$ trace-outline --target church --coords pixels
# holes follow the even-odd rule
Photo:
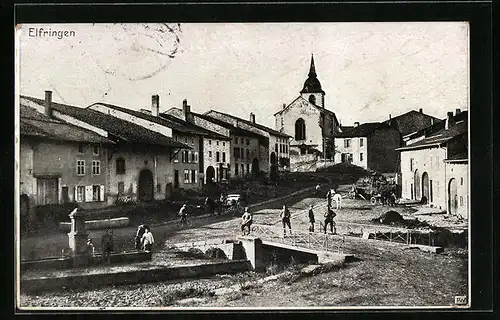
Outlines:
[[[317,159],[334,159],[334,135],[340,131],[340,125],[335,113],[325,108],[325,94],[318,79],[313,56],[311,56],[310,67],[308,77],[305,81],[299,96],[288,105],[284,104],[282,110],[274,114],[275,118],[275,127],[279,131],[292,136],[290,144],[290,160],[292,168],[297,165],[303,163],[311,162]],[[309,171],[305,169],[298,171]]]

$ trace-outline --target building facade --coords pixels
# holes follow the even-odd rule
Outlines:
[[[347,162],[364,168],[382,173],[396,173],[399,167],[399,154],[395,149],[400,147],[401,136],[398,130],[386,124],[380,123],[366,123],[360,125],[356,123],[354,127],[351,127],[338,134],[335,139],[335,163]]]
[[[469,210],[468,163],[468,112],[460,112],[458,109],[456,114],[450,113],[445,121],[434,125],[421,131],[419,135],[413,135],[406,145],[398,149],[401,153],[402,189],[402,197],[423,202],[446,211],[450,214],[457,215],[467,218]]]
[[[298,97],[288,105],[284,104],[283,109],[274,114],[275,118],[275,127],[277,131],[284,133],[292,137],[290,144],[290,159],[292,167],[296,163],[313,160],[319,157],[333,160],[334,156],[334,136],[339,130],[339,123],[335,113],[325,108],[325,93],[322,89],[315,70],[314,58],[312,57],[308,76]]]

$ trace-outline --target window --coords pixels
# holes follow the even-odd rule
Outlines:
[[[244,164],[241,164],[241,175],[244,176]]]
[[[235,144],[238,144],[238,139],[239,138],[235,137]]]
[[[222,154],[222,162],[225,163],[226,161],[226,155],[224,151]]]
[[[191,137],[191,144],[194,145],[194,137]]]
[[[462,187],[463,185],[464,180],[462,176],[460,182],[460,184]]]
[[[220,152],[216,152],[216,162],[220,162]]]
[[[410,171],[413,172],[414,164],[414,159],[412,158],[410,158]]]
[[[216,143],[217,147],[219,145],[219,141],[217,139]]]
[[[187,163],[189,162],[189,152],[190,151],[186,150],[184,152],[184,161],[182,162]]]
[[[209,157],[212,157],[212,151],[209,151],[208,154]]]
[[[92,201],[101,201],[101,186],[99,185],[93,185],[92,188]]]
[[[275,152],[278,153],[278,143],[276,143],[275,146]]]
[[[157,184],[157,189],[156,187],[157,193],[161,193],[161,184]]]
[[[363,153],[360,153],[360,161],[363,161]]]
[[[241,158],[244,159],[244,150],[242,147],[240,150],[241,154]]]
[[[93,145],[93,155],[97,156],[100,155],[100,146],[98,145]]]
[[[210,140],[208,140],[208,144],[211,145],[212,141]]]
[[[194,160],[196,160],[195,153],[193,152],[191,152],[191,162],[193,163],[197,162]]]
[[[463,206],[463,196],[460,196],[460,206]]]
[[[189,183],[190,179],[190,171],[187,169],[185,169],[184,172],[184,183]]]
[[[312,94],[311,94],[308,99],[310,103],[314,104],[315,106],[316,102],[316,97]]]
[[[222,146],[225,146],[225,142],[222,142]]]
[[[92,163],[92,174],[95,175],[100,175],[100,161],[98,160],[93,160]]]
[[[295,140],[305,140],[306,138],[306,134],[305,121],[301,118],[299,118],[295,123]]]
[[[246,139],[246,145],[249,145],[249,139]]]
[[[194,162],[197,163],[198,163],[199,159],[199,155],[198,152],[195,152],[194,154],[195,158],[194,156]]]
[[[239,175],[238,171],[238,167],[239,168],[237,163],[235,163],[235,175],[237,176]]]
[[[250,158],[250,154],[249,149],[246,150],[246,155],[248,161]]]
[[[197,183],[197,170],[191,170],[191,183]]]
[[[78,153],[82,154],[85,153],[85,146],[83,144],[79,144],[78,147]]]
[[[125,172],[125,161],[122,157],[116,159],[116,174],[124,174]]]
[[[85,175],[85,160],[77,160],[77,175]]]
[[[84,202],[85,196],[85,186],[77,186],[76,189],[76,202]]]
[[[344,146],[345,148],[349,148],[350,146],[350,139],[344,139]]]
[[[279,147],[279,152],[282,153],[283,153],[283,148],[284,150],[283,146],[284,147],[281,143]]]
[[[184,151],[181,151],[181,162],[184,163],[185,163],[185,155]]]
[[[359,139],[360,145],[362,147],[364,142],[363,138],[361,138]]]
[[[246,170],[248,174],[250,171],[250,164],[247,163],[246,166]]]
[[[124,191],[124,182],[118,182],[118,193],[124,193],[125,189]]]
[[[236,147],[234,147],[234,155],[235,159],[238,159],[240,156],[240,148]]]

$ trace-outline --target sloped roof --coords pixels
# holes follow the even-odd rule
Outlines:
[[[20,106],[20,135],[25,136],[38,137],[51,140],[66,141],[101,143],[114,143],[110,140],[101,136],[94,132],[56,119],[51,118],[31,107],[24,104],[21,99]]]
[[[203,114],[209,116],[211,112],[213,112],[225,115],[239,121],[251,126],[255,127],[269,133],[277,136],[286,137],[292,137],[289,135],[270,128],[266,126],[244,119],[237,117],[233,115],[221,112],[219,111],[211,110]]]
[[[376,122],[372,122],[374,123],[364,123],[354,127],[344,127],[342,128],[347,128],[342,132],[337,134],[336,137],[365,137],[367,136],[374,131],[378,129],[385,128],[392,128],[388,125],[383,123]]]
[[[440,130],[427,137],[422,140],[404,147],[399,148],[395,149],[401,151],[416,149],[420,149],[435,146],[440,146],[446,143],[454,138],[464,134],[467,134],[468,130],[468,126],[466,121],[462,121],[455,124],[449,128]]]
[[[429,119],[433,119],[434,123],[441,122],[442,120],[438,118],[425,114],[415,110],[410,111],[405,113],[398,116],[392,118],[383,122],[387,124],[392,123],[396,123],[398,129],[402,136],[415,132],[430,125],[421,126],[423,125],[419,122],[414,120],[416,116],[422,117]]]
[[[160,145],[164,146],[186,148],[190,149],[190,147],[174,140],[171,138],[133,123],[91,109],[78,107],[52,102],[52,109],[70,116],[94,126],[102,129],[122,140],[129,143],[138,143],[152,145]],[[37,103],[43,105],[44,101],[43,100],[31,97],[22,97]]]
[[[296,98],[289,104],[284,108],[274,114],[274,116],[275,116],[285,111],[286,110],[294,103],[298,100],[303,100],[320,111],[321,112],[331,115],[334,118],[337,125],[339,124],[338,120],[335,113],[334,112],[327,109],[314,104],[309,101],[305,99],[301,96],[299,96]]]
[[[92,105],[98,104],[106,106],[110,108],[124,112],[129,114],[164,126],[172,129],[179,132],[193,134],[197,134],[222,139],[226,139],[227,137],[221,135],[203,128],[196,125],[175,117],[171,117],[165,116],[161,114],[157,117],[145,112],[138,111],[110,104],[104,103],[97,103]]]

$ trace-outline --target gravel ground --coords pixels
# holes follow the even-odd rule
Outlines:
[[[214,295],[213,290],[248,281],[262,279],[267,275],[249,272],[236,275],[218,276],[208,279],[197,279],[173,281],[150,284],[118,286],[88,291],[78,291],[72,290],[34,295],[21,295],[21,305],[47,307],[158,307],[162,306],[185,307],[306,307],[385,306],[447,306],[452,304],[454,295],[467,295],[467,252],[459,249],[446,249],[445,254],[436,255],[416,250],[407,250],[379,242],[365,243],[354,242],[345,247],[359,260],[347,264],[345,268],[324,273],[292,282],[271,281],[263,285],[222,295]],[[214,238],[236,238],[239,234],[239,218],[215,217],[195,224],[192,228],[182,230],[168,228],[152,230],[167,246],[173,243],[206,240]],[[393,208],[367,205],[367,201],[344,199],[343,208],[336,210],[339,229],[344,222],[366,223]],[[308,198],[296,203],[292,201],[287,203],[292,210],[292,228],[307,230],[307,208],[310,203],[317,205],[316,219],[321,221],[324,199]],[[279,210],[267,209],[255,213],[254,222],[261,224],[275,224],[279,222]],[[415,209],[398,206],[397,211],[406,219],[414,218]],[[457,225],[435,215],[430,218],[443,225]],[[422,220],[425,216],[417,216]]]

